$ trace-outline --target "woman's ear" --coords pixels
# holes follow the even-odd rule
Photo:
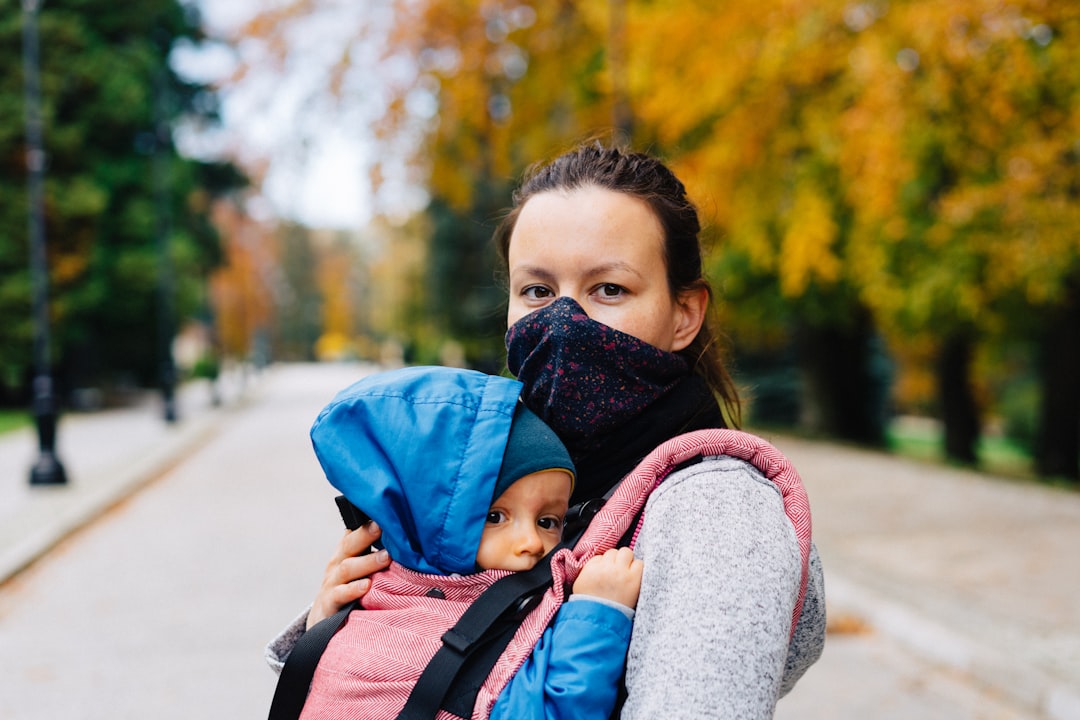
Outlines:
[[[705,320],[709,299],[709,290],[704,287],[698,287],[680,292],[676,297],[675,316],[675,333],[673,339],[672,352],[677,352],[689,346],[697,336]]]

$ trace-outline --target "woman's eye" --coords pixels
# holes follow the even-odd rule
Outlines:
[[[611,283],[607,283],[600,286],[597,291],[600,296],[607,297],[617,297],[623,294],[625,291],[624,287]]]
[[[524,289],[521,294],[527,298],[536,300],[549,298],[555,296],[551,289],[543,286],[529,286]]]
[[[486,522],[492,524],[497,524],[503,522],[505,519],[505,515],[500,511],[490,511],[487,515]]]

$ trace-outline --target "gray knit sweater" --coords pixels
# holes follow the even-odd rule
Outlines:
[[[811,549],[809,582],[804,607],[793,638],[790,634],[790,620],[800,582],[800,555],[794,530],[785,515],[780,491],[749,463],[726,456],[711,458],[671,475],[650,497],[635,553],[644,560],[644,575],[627,663],[628,699],[620,717],[624,720],[644,718],[757,720],[773,717],[776,702],[821,655],[825,635],[825,606],[822,568],[815,549]],[[305,613],[267,646],[266,660],[278,671],[305,627]]]
[[[822,653],[825,630],[823,579],[817,552],[813,548],[806,600],[794,637],[790,638],[790,620],[800,583],[800,556],[794,529],[786,518],[779,490],[752,465],[730,457],[709,458],[671,476],[650,496],[635,553],[644,560],[644,575],[628,659],[627,677],[628,699],[621,716],[625,720],[644,718],[725,718],[747,720],[772,717],[777,701]]]

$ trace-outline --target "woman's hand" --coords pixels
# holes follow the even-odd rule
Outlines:
[[[380,529],[373,521],[344,535],[326,569],[321,587],[309,612],[306,625],[307,629],[366,594],[371,584],[369,576],[387,567],[390,561],[388,554],[385,550],[370,554],[366,554],[380,534]]]
[[[582,569],[573,586],[573,593],[593,596],[617,602],[635,609],[640,591],[643,569],[643,562],[636,558],[629,547],[608,550],[602,555],[591,558]]]

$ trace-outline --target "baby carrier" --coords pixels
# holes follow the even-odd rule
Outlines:
[[[743,460],[758,468],[780,491],[787,516],[795,531],[801,556],[801,584],[790,622],[793,635],[806,594],[811,536],[811,520],[807,496],[797,472],[777,449],[756,436],[735,430],[711,429],[691,432],[668,440],[649,454],[612,492],[577,539],[566,540],[530,571],[506,575],[495,581],[473,602],[464,607],[460,619],[442,637],[442,643],[416,681],[403,709],[390,710],[386,716],[401,720],[487,718],[500,693],[534,648],[565,599],[580,570],[589,559],[614,547],[635,544],[650,493],[676,470],[703,457],[726,455]],[[319,659],[333,635],[343,626],[355,603],[307,631],[292,651],[281,674],[270,713],[270,720],[283,720],[300,716]]]

